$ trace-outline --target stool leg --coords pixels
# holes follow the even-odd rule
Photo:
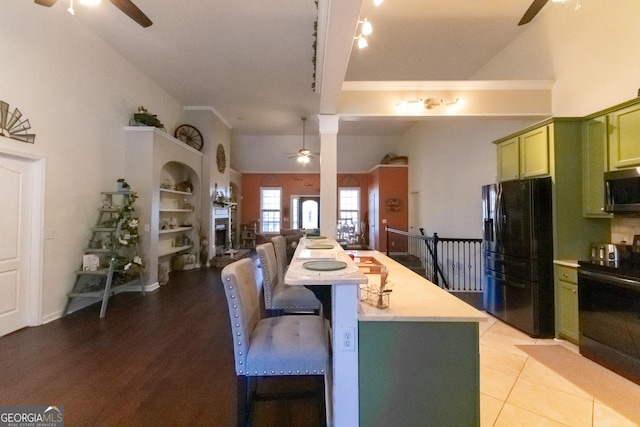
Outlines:
[[[249,397],[248,382],[248,377],[243,375],[237,375],[237,427],[248,427],[249,418],[248,401]]]
[[[324,376],[316,376],[315,380],[317,392],[318,408],[319,426],[323,427],[327,426],[326,400],[325,399],[325,380]]]

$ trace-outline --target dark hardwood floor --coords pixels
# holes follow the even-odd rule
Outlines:
[[[24,329],[0,338],[0,405],[64,405],[65,426],[235,426],[236,383],[227,306],[220,278],[220,269],[209,268],[171,273],[169,284],[143,296],[137,293],[122,293],[111,298],[105,318],[99,319],[99,304],[90,307],[42,326]],[[316,426],[316,402],[299,400],[275,402],[258,402],[254,411],[254,426]],[[277,388],[292,383],[295,390],[306,386],[286,380],[273,386]]]

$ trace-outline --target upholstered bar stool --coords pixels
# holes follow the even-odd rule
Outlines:
[[[274,245],[270,242],[256,246],[261,268],[263,280],[262,280],[265,304],[265,308],[270,314],[275,315],[286,313],[314,312],[320,314],[322,305],[312,291],[302,286],[290,286],[279,280],[277,263]]]
[[[327,328],[325,320],[319,316],[311,315],[293,315],[262,318],[260,307],[260,284],[255,275],[253,262],[247,257],[226,266],[222,271],[222,279],[228,304],[232,333],[237,385],[238,406],[237,411],[237,426],[250,426],[252,403],[254,399],[254,384],[250,383],[251,378],[273,376],[314,376],[318,382],[324,382],[324,387],[320,386],[315,396],[318,400],[319,418],[323,426],[327,420],[327,403],[331,384],[330,377],[331,370]]]
[[[288,256],[287,258],[286,238],[283,236],[277,235],[279,236],[274,236],[271,240],[274,246],[275,253],[276,257],[277,267],[278,279],[281,283],[285,283],[284,279],[289,263]]]

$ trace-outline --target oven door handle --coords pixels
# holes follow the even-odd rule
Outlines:
[[[579,268],[578,277],[583,276],[586,278],[597,280],[607,284],[615,286],[619,286],[636,290],[640,290],[640,280],[636,280],[622,277],[588,271]]]

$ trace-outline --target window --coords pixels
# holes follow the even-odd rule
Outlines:
[[[281,188],[276,188],[271,187],[267,188],[261,188],[260,192],[261,210],[261,232],[266,233],[279,233],[281,224],[281,195],[282,191]]]
[[[355,227],[355,233],[359,232],[360,224],[360,188],[353,188],[345,187],[343,188],[339,188],[338,197],[338,208],[339,212],[338,219],[351,224]]]
[[[292,229],[298,229],[299,227],[299,196],[293,196],[292,195],[290,204],[291,210],[291,212],[290,225]]]

